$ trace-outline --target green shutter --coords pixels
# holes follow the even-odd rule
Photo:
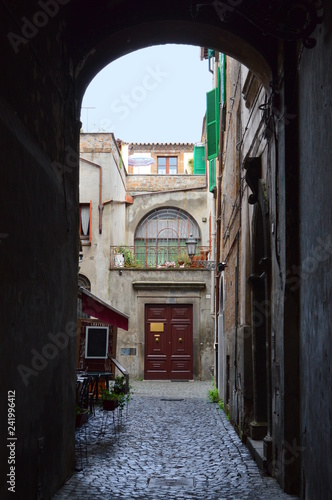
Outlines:
[[[218,87],[207,93],[207,106],[206,119],[207,141],[207,159],[210,160],[218,156],[219,136],[219,98]]]
[[[216,159],[212,159],[209,163],[209,191],[212,192],[213,192],[215,187],[216,187]]]
[[[205,173],[205,147],[203,146],[194,146],[194,174],[199,175],[204,175]]]

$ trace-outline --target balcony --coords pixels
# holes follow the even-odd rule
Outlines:
[[[197,246],[196,250],[196,254],[191,261],[187,253],[185,246],[148,246],[140,244],[136,246],[130,246],[120,245],[111,247],[110,264],[110,269],[117,269],[121,268],[134,269],[153,269],[158,270],[175,269],[179,270],[183,269],[200,268],[212,268],[214,263],[209,260],[210,252],[210,248],[205,246]]]

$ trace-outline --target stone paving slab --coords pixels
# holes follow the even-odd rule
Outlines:
[[[113,422],[113,412],[102,412],[99,408],[84,428],[77,432],[77,466],[84,468],[72,476],[53,498],[57,500],[116,499],[219,500],[243,499],[254,500],[266,500],[295,498],[283,493],[275,480],[261,474],[247,449],[242,443],[223,412],[216,405],[207,402],[207,391],[212,387],[210,382],[132,382],[133,396],[127,410],[114,412],[115,422]]]

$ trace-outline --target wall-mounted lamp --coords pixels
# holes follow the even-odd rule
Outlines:
[[[227,267],[226,262],[219,262],[217,268],[218,268],[218,272],[220,272],[224,271],[226,267]]]

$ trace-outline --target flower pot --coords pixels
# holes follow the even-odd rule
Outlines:
[[[124,267],[124,255],[122,254],[116,254],[114,257],[114,266],[117,267]]]
[[[103,400],[103,410],[106,411],[114,411],[118,405],[118,400]]]
[[[87,422],[88,418],[88,412],[87,410],[81,413],[76,414],[75,419],[75,427],[78,428],[85,424]]]

